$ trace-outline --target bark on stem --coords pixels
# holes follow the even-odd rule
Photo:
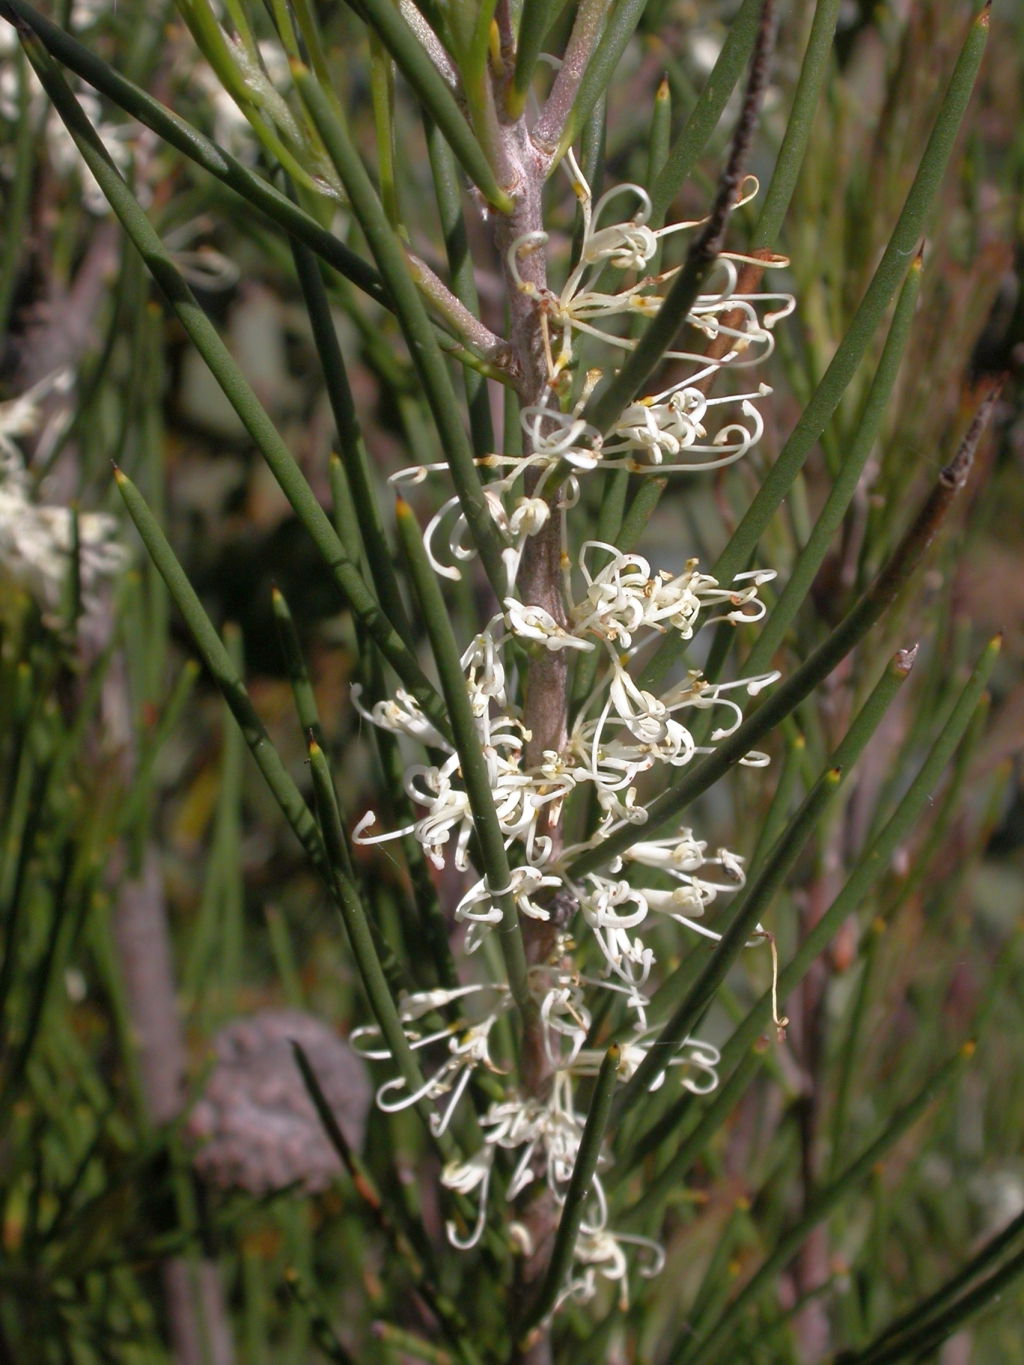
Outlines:
[[[530,139],[523,119],[503,126],[501,133],[518,173],[513,213],[495,220],[495,242],[503,266],[508,301],[513,372],[517,374],[520,399],[524,406],[541,401],[548,383],[540,321],[540,299],[547,287],[544,249],[527,250],[517,255],[517,270],[527,289],[519,288],[509,266],[509,254],[518,238],[543,230],[542,191],[547,164]],[[546,750],[560,751],[565,745],[568,697],[565,652],[542,651],[530,661],[525,684],[524,726],[529,733],[525,751],[526,769],[538,767]],[[566,620],[562,590],[560,517],[555,505],[542,531],[527,540],[516,584],[522,602],[543,607],[562,625]],[[558,1214],[550,1193],[545,1186],[516,1212],[533,1245],[518,1263],[512,1310],[516,1316],[533,1296],[547,1268]],[[541,1097],[550,1086],[552,1071],[545,1052],[540,1024],[526,1027],[520,1049],[520,1083],[524,1093]],[[560,923],[554,907],[549,922],[523,918],[521,926],[528,965],[540,965],[549,959]],[[545,1365],[550,1359],[549,1333],[537,1333],[518,1358],[529,1365]],[[561,825],[547,826],[546,818],[538,832],[561,844]],[[527,480],[527,493],[536,485],[536,473]],[[524,439],[524,453],[528,453],[528,438]]]
[[[172,956],[164,900],[163,877],[156,848],[147,848],[139,878],[122,884],[113,923],[128,1009],[135,1038],[143,1097],[150,1121],[158,1127],[170,1123],[180,1114],[185,1098],[185,1047],[175,998]],[[165,1260],[161,1272],[176,1365],[233,1365],[234,1352],[217,1266],[210,1259],[178,1256]]]

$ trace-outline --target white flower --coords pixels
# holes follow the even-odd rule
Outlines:
[[[364,718],[380,728],[396,733],[402,733],[430,747],[451,751],[451,746],[426,717],[415,698],[403,688],[397,688],[394,700],[380,701],[374,705],[372,712],[368,712],[361,704],[362,685],[354,682],[350,689],[351,698],[358,713]]]
[[[543,643],[548,650],[555,651],[567,648],[583,651],[593,650],[593,642],[584,641],[558,624],[550,613],[542,607],[525,605],[512,597],[506,597],[505,602],[507,619],[511,632],[519,637]]]
[[[465,1162],[450,1162],[442,1170],[441,1181],[443,1186],[465,1195],[476,1189],[480,1190],[477,1222],[469,1238],[464,1240],[460,1238],[455,1224],[451,1221],[446,1222],[446,1233],[451,1244],[459,1250],[469,1250],[478,1243],[485,1227],[486,1219],[487,1195],[493,1162],[494,1148],[485,1144]]]

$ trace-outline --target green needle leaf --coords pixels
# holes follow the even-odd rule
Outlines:
[[[338,272],[387,308],[392,306],[377,271],[291,200],[189,124],[35,10],[26,0],[4,0],[14,14],[31,28],[50,54],[118,106],[259,209],[329,263]]]
[[[540,52],[552,18],[553,0],[524,0],[518,31],[515,64],[508,102],[509,113],[515,118],[522,112]]]
[[[971,27],[950,81],[914,181],[902,211],[871,282],[818,387],[712,572],[719,581],[728,585],[745,566],[772,517],[791,487],[795,478],[845,393],[910,263],[916,255],[931,205],[940,185],[964,115],[987,42],[990,9],[987,4]]]
[[[762,627],[745,665],[753,676],[766,669],[807,594],[852,500],[885,413],[897,376],[912,322],[920,285],[922,261],[919,253],[908,273],[858,427],[825,505],[793,569],[786,586]]]
[[[493,171],[454,97],[423,46],[391,0],[358,0],[356,11],[377,34],[423,105],[441,130],[458,160],[489,203],[500,212],[509,213],[513,206],[511,198],[498,184]]]
[[[323,745],[323,735],[316,701],[306,667],[294,621],[285,597],[275,585],[272,589],[272,606],[280,643],[302,733],[312,733],[318,744]]]
[[[128,235],[274,475],[356,615],[440,732],[445,733],[447,721],[443,705],[408,648],[374,599],[277,430],[116,168],[60,73],[39,42],[23,30],[21,40],[53,104]]]
[[[438,431],[467,522],[487,574],[500,601],[505,592],[505,576],[502,537],[491,516],[460,415],[450,375],[437,344],[423,302],[405,264],[401,245],[388,223],[367,172],[335,107],[306,69],[295,68],[295,81],[342,179],[356,215],[396,305],[396,310]]]
[[[318,353],[333,414],[344,466],[358,518],[360,533],[378,601],[405,644],[412,650],[412,634],[394,570],[391,554],[373,487],[373,474],[355,409],[344,360],[320,271],[312,252],[292,238],[292,248],[297,272]],[[350,559],[359,560],[355,545],[350,547]]]

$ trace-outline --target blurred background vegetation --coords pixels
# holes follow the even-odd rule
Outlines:
[[[304,1011],[345,1126],[386,1195],[441,1239],[435,1161],[413,1117],[367,1112],[368,1083],[336,1040],[367,1017],[339,925],[209,680],[190,665],[192,643],[134,535],[94,519],[122,513],[109,474],[115,460],[143,490],[245,674],[256,707],[303,791],[310,781],[271,604],[275,583],[289,603],[305,650],[346,817],[372,804],[376,756],[348,694],[359,669],[352,618],[241,425],[123,237],[30,74],[11,28],[0,25],[0,446],[0,1046],[0,1361],[141,1362],[168,1358],[176,1277],[198,1304],[199,1343],[175,1342],[181,1365],[405,1358],[410,1342],[372,1324],[379,1318],[429,1337],[406,1276],[319,1132],[282,1040],[280,1010]],[[749,771],[701,799],[699,836],[751,855],[781,769],[795,796],[845,727],[857,690],[894,648],[920,644],[915,671],[773,915],[784,959],[916,770],[986,637],[1006,632],[989,708],[856,923],[851,919],[788,1007],[793,1029],[680,1185],[664,1226],[669,1265],[622,1315],[609,1297],[595,1320],[573,1309],[558,1321],[556,1355],[577,1360],[683,1361],[687,1326],[708,1316],[798,1211],[819,1163],[856,1150],[963,1036],[979,1038],[971,1068],[925,1124],[915,1126],[784,1272],[735,1347],[737,1361],[813,1360],[870,1336],[1024,1209],[1024,579],[1024,6],[997,0],[985,64],[925,248],[921,298],[894,398],[851,511],[779,658],[784,670],[808,651],[871,576],[998,373],[1011,371],[962,509],[880,637],[801,709],[770,772]],[[971,15],[955,0],[841,0],[834,56],[782,243],[797,304],[770,366],[776,396],[758,456],[708,479],[672,482],[642,546],[659,568],[712,562],[831,357],[894,224]],[[75,83],[109,147],[324,504],[330,505],[331,413],[286,243],[254,210]],[[735,7],[710,0],[652,0],[610,93],[604,183],[645,178],[654,91],[667,76],[675,127],[686,118],[716,58]],[[171,7],[156,0],[76,0],[52,16],[135,80],[253,164],[258,149]],[[384,506],[388,473],[436,456],[433,431],[391,318],[338,281],[331,300]],[[855,425],[871,370],[851,390],[766,540],[765,559],[785,577]],[[398,199],[415,205],[413,246],[430,262],[444,260],[422,125],[398,88]],[[1024,1290],[1018,1285],[942,1348],[941,1365],[1009,1365],[1022,1359]],[[778,53],[752,167],[765,178],[781,137],[814,5],[794,0],[783,7]],[[366,30],[344,5],[326,0],[319,11],[364,149],[374,146]],[[403,866],[366,849],[360,868],[375,920],[408,960],[418,954]],[[768,980],[761,960],[738,966],[704,1030],[719,1041]],[[27,573],[30,510],[41,505],[81,509],[33,532],[66,540],[64,574]],[[501,332],[503,292],[490,246],[467,215],[484,318]],[[736,112],[735,98],[675,211],[701,214]],[[487,1336],[488,1268],[445,1285]],[[469,639],[482,587],[468,582],[449,599],[461,639]],[[569,244],[575,203],[556,178],[548,218]],[[120,539],[130,550],[128,573],[107,573],[100,556]],[[573,16],[570,3],[547,45],[557,52]],[[12,401],[43,382],[32,414]],[[502,394],[492,385],[494,429],[503,430]],[[666,958],[682,949],[663,929]]]

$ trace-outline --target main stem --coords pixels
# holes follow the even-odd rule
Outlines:
[[[544,164],[530,142],[523,119],[501,127],[510,156],[520,172],[513,213],[496,220],[495,241],[504,270],[509,310],[511,348],[521,376],[519,399],[524,406],[540,402],[548,385],[537,296],[521,291],[509,269],[508,254],[514,241],[525,233],[541,231]],[[567,738],[567,659],[564,651],[542,651],[530,660],[526,677],[523,721],[526,732],[525,763],[527,772],[539,769],[546,751],[562,752]],[[560,518],[555,490],[551,490],[551,513],[542,530],[526,541],[516,585],[522,603],[544,608],[562,626],[567,621],[562,589]],[[514,1306],[517,1316],[537,1290],[548,1264],[557,1218],[553,1200],[545,1185],[516,1212],[532,1243],[519,1265]],[[536,1021],[525,1026],[520,1055],[520,1082],[524,1093],[541,1099],[550,1088],[553,1073],[545,1051],[540,1023]],[[551,958],[559,931],[566,928],[571,911],[556,897],[549,907],[550,920],[522,919],[521,928],[529,967],[541,966]],[[546,287],[546,264],[543,249],[520,254],[517,264],[522,279],[541,291]],[[531,1365],[543,1365],[551,1359],[548,1332],[537,1334],[521,1359]],[[560,822],[549,823],[545,815],[537,834],[551,838],[556,855],[563,839]],[[531,495],[538,476],[532,470],[525,491]]]

